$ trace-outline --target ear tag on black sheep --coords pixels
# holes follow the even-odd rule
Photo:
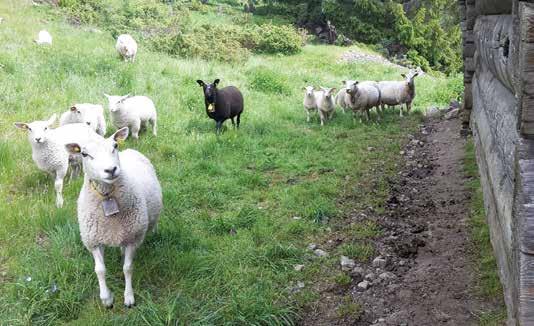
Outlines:
[[[119,209],[117,201],[112,197],[106,197],[102,202],[102,206],[104,213],[105,216],[108,217],[113,215],[119,213]]]

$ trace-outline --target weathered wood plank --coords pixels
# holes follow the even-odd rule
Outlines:
[[[513,23],[513,17],[510,15],[494,15],[492,16],[480,16],[477,20],[475,27],[475,42],[478,55],[477,59],[479,64],[483,65],[483,68],[490,70],[511,92],[514,88],[513,76],[516,68],[513,65],[513,61],[509,59],[516,54],[518,50],[512,45]]]
[[[517,87],[517,91],[521,122],[520,127],[521,133],[526,136],[534,137],[534,4],[530,3],[520,2],[518,9],[518,15],[520,36],[518,62],[517,66],[519,67],[517,74],[518,83]]]
[[[508,14],[512,13],[513,2],[512,0],[476,0],[476,9],[479,15],[484,15]]]

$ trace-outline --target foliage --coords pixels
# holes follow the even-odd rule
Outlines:
[[[180,2],[165,3],[154,0],[134,0],[124,1],[119,5],[101,0],[65,0],[60,2],[60,6],[66,11],[72,21],[78,24],[84,23],[98,25],[110,31],[114,38],[123,33],[130,33],[138,40],[145,43],[153,49],[169,54],[185,57],[196,57],[204,59],[214,59],[219,61],[234,62],[244,61],[249,57],[251,52],[268,53],[294,54],[301,51],[303,44],[303,37],[297,29],[289,25],[277,25],[269,23],[256,25],[249,21],[246,16],[234,16],[243,18],[243,20],[236,18],[237,24],[215,24],[209,23],[197,25],[191,23],[191,11],[208,12],[208,6],[196,1],[184,3]]]
[[[459,25],[459,16],[456,0],[432,0],[417,2],[405,11],[402,0],[359,0],[355,1],[333,0],[288,0],[286,1],[270,1],[267,8],[260,12],[265,13],[272,11],[292,16],[295,23],[311,28],[324,24],[328,19],[336,26],[338,33],[357,41],[369,44],[380,44],[387,49],[391,56],[404,56],[415,66],[421,66],[424,70],[435,69],[449,73],[458,72],[461,68],[461,35]]]

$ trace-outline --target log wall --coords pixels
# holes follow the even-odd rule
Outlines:
[[[459,0],[462,22],[465,91],[462,116],[465,123],[469,123],[473,133],[491,239],[496,255],[508,313],[508,325],[534,325],[534,0]]]

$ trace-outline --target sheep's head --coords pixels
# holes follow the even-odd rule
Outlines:
[[[115,112],[121,109],[123,104],[125,100],[131,96],[132,95],[128,94],[123,96],[115,96],[109,95],[104,93],[104,96],[108,99],[108,103],[110,112]]]
[[[346,92],[351,95],[353,95],[357,94],[358,90],[358,86],[356,86],[360,83],[357,81],[344,81],[345,89],[346,87]]]
[[[324,96],[329,100],[331,99],[333,94],[336,90],[336,88],[329,88],[321,87],[321,89],[324,93]]]
[[[70,154],[82,156],[84,170],[89,179],[99,182],[110,184],[114,183],[120,175],[121,171],[119,156],[118,143],[125,140],[127,138],[129,131],[128,127],[124,127],[116,132],[108,138],[104,138],[98,135],[96,135],[82,147],[80,144],[74,143],[66,144],[66,149]]]
[[[17,122],[14,124],[17,128],[28,131],[28,138],[30,143],[41,144],[45,143],[48,139],[50,128],[54,123],[56,119],[56,114],[53,114],[48,120],[44,121],[36,121],[29,123],[25,123]]]
[[[203,89],[205,99],[206,103],[208,103],[210,109],[214,106],[210,105],[216,103],[217,90],[217,86],[220,81],[220,79],[215,79],[213,83],[211,84],[207,84],[203,81],[201,80],[197,80],[197,82]],[[214,107],[213,110],[209,110],[214,112]]]
[[[304,92],[305,90],[305,95],[309,97],[315,96],[314,95],[314,86],[305,86],[307,87],[303,87]]]
[[[414,78],[418,76],[425,74],[419,66],[417,69],[410,69],[408,73],[406,74],[401,74],[401,75],[405,80],[408,84],[408,85],[413,86],[414,84]]]

